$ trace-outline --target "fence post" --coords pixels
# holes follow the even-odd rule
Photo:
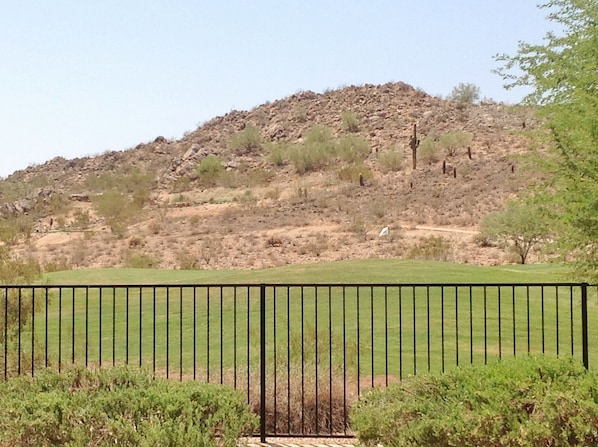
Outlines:
[[[588,295],[588,283],[581,283],[581,301],[582,335],[582,354],[584,367],[587,369],[589,368],[589,352],[588,329],[588,309],[587,305]]]
[[[266,305],[266,288],[265,284],[260,284],[260,439],[261,443],[266,443],[266,345],[266,313],[265,309]]]

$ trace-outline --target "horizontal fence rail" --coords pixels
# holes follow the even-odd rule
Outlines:
[[[598,346],[588,343],[598,335],[597,325],[587,323],[596,319],[598,306],[598,287],[575,283],[544,284],[300,284],[104,285],[0,286],[0,356],[3,380],[18,375],[33,374],[42,367],[64,368],[74,364],[92,367],[130,364],[151,370],[156,376],[179,380],[194,380],[228,385],[242,391],[252,409],[261,416],[260,436],[353,436],[348,419],[351,405],[365,389],[394,383],[410,375],[447,370],[463,364],[488,364],[507,357],[542,354],[575,357],[588,368]]]

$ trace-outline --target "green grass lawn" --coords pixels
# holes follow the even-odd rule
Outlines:
[[[303,374],[350,374],[374,380],[375,376],[386,375],[394,377],[454,367],[458,363],[492,362],[503,356],[545,352],[563,355],[581,356],[581,340],[579,288],[572,295],[568,288],[481,287],[375,287],[344,288],[331,285],[344,283],[379,284],[479,284],[548,283],[566,281],[566,272],[560,265],[484,267],[422,261],[366,260],[303,265],[255,271],[169,271],[138,269],[73,270],[44,275],[44,286],[69,285],[63,288],[49,287],[47,307],[44,289],[36,289],[35,345],[38,352],[46,352],[49,362],[54,365],[73,362],[95,364],[129,363],[147,366],[170,376],[196,376],[213,381],[250,381],[249,377],[258,369],[260,332],[259,283],[280,284],[267,292],[266,333],[269,368],[288,372],[293,368],[304,368]],[[597,321],[596,297],[590,295],[590,321]],[[598,343],[591,348],[590,364],[598,361]],[[598,331],[590,324],[590,340],[598,339]],[[25,336],[20,342],[26,351],[32,339]],[[243,284],[243,287],[207,287],[207,285]],[[89,284],[102,285],[102,289],[81,287]],[[306,284],[287,288],[282,284]]]

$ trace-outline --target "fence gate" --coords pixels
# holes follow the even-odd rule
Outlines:
[[[49,366],[61,369],[70,364],[83,364],[89,367],[129,364],[147,368],[157,376],[178,380],[195,380],[229,385],[242,391],[253,410],[261,416],[260,437],[275,436],[353,436],[350,426],[350,408],[360,394],[372,387],[387,386],[410,375],[440,371],[470,363],[490,363],[506,357],[534,354],[574,356],[588,368],[590,352],[587,340],[598,335],[597,325],[588,326],[588,319],[596,318],[598,299],[588,299],[589,289],[593,295],[598,287],[576,283],[543,284],[303,284],[104,285],[0,286],[0,354],[4,379],[21,374],[35,374],[36,369]]]

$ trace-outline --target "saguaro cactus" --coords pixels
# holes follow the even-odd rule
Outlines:
[[[410,139],[410,147],[412,151],[412,165],[414,170],[416,169],[417,161],[417,149],[419,145],[420,141],[417,138],[417,133],[416,124],[414,124],[413,129],[413,134]]]

